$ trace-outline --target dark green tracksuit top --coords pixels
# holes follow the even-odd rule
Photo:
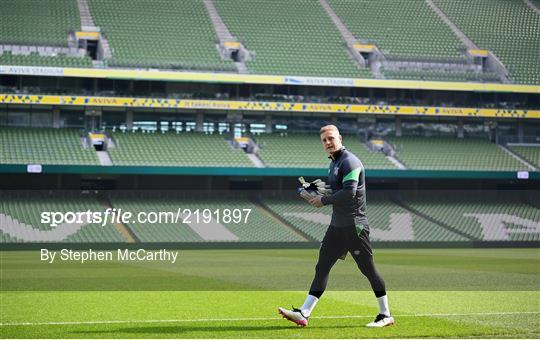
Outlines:
[[[323,205],[333,205],[333,212],[330,227],[349,227],[354,226],[369,230],[366,211],[365,172],[362,162],[356,156],[344,148],[329,157],[331,161],[328,174],[328,180],[327,184],[330,184],[333,194],[322,198]]]

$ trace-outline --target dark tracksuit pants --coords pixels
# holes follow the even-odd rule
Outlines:
[[[382,278],[377,271],[374,264],[372,251],[369,239],[369,231],[363,229],[359,234],[355,226],[347,227],[334,227],[330,226],[327,231],[323,239],[319,253],[319,258],[315,270],[315,276],[312,283],[309,294],[318,298],[322,295],[326,288],[330,271],[338,259],[344,259],[347,253],[350,252],[362,274],[366,276],[370,283],[376,297],[380,297],[386,295],[385,284]]]

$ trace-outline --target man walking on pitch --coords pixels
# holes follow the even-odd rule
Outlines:
[[[333,193],[328,196],[317,195],[308,201],[313,206],[319,208],[325,205],[333,205],[333,211],[330,225],[322,241],[313,281],[308,295],[302,307],[290,310],[279,307],[278,311],[285,318],[301,326],[307,326],[309,318],[315,306],[325,290],[331,269],[338,259],[343,259],[349,251],[363,274],[367,277],[378,301],[379,313],[373,322],[366,325],[368,327],[383,327],[393,325],[394,320],[390,313],[384,281],[375,268],[369,237],[369,227],[366,215],[366,200],[364,167],[358,158],[342,146],[342,138],[336,126],[328,125],[321,128],[320,135],[321,141],[325,150],[331,159],[328,180]]]

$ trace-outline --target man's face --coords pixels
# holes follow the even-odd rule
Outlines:
[[[327,153],[331,155],[336,152],[342,148],[342,138],[338,131],[336,130],[330,129],[332,130],[327,130],[323,132],[320,136],[323,147]]]

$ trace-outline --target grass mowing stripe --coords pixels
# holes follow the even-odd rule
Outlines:
[[[273,318],[229,318],[197,319],[183,319],[161,320],[108,320],[94,321],[50,322],[41,322],[33,323],[29,322],[15,323],[0,323],[0,326],[28,326],[51,325],[73,325],[96,324],[118,324],[141,323],[166,323],[189,322],[213,322],[236,321],[257,321],[280,320],[280,317],[275,317]],[[535,314],[540,314],[540,311],[523,311],[521,312],[492,312],[470,313],[445,313],[423,314],[409,314],[393,315],[397,318],[404,317],[423,317],[466,316],[504,315]],[[351,319],[356,318],[360,319],[365,318],[371,319],[374,316],[360,315],[355,315],[353,316],[323,316],[313,317],[310,319]]]

